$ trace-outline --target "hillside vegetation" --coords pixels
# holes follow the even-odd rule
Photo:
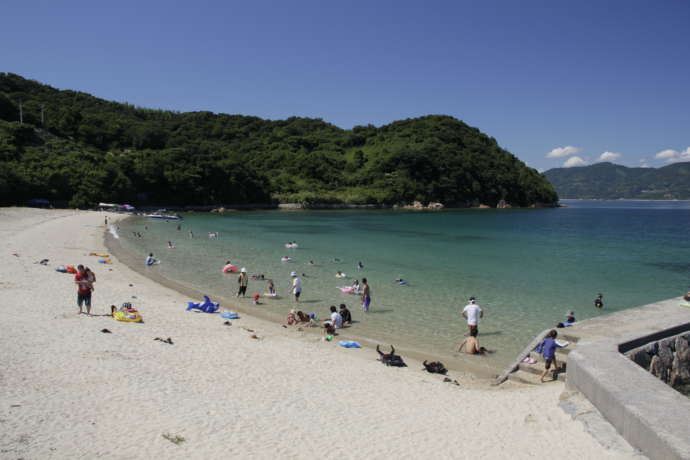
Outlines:
[[[588,199],[690,199],[690,163],[676,163],[660,168],[631,168],[606,162],[583,167],[563,168],[557,168],[546,171],[545,176],[553,185],[561,198]]]
[[[314,203],[389,204],[418,200],[423,202],[438,201],[451,206],[464,206],[474,202],[494,205],[501,199],[518,206],[557,202],[556,192],[544,177],[498,146],[496,140],[452,117],[435,115],[399,121],[381,127],[357,126],[347,131],[318,119],[296,118],[274,121],[248,116],[194,112],[184,113],[140,108],[127,104],[106,101],[84,93],[58,89],[8,73],[0,73],[0,204],[22,203],[31,198],[43,198],[73,206],[89,207],[100,201],[164,205],[189,205],[288,202]],[[18,123],[20,102],[23,109],[24,124]]]

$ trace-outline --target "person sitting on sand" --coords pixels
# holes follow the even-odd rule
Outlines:
[[[287,325],[293,325],[297,324],[297,318],[296,320],[295,310],[291,310],[288,314],[286,319]]]
[[[341,314],[343,324],[346,324],[351,325],[352,323],[352,319],[351,312],[347,309],[346,305],[341,303],[339,307],[340,307],[339,313]]]
[[[158,261],[153,257],[153,253],[149,253],[145,261],[145,265],[148,266],[154,265]]]
[[[311,321],[311,318],[306,314],[300,310],[296,312],[297,320],[300,323],[307,323]]]
[[[458,349],[459,353],[465,346],[465,352],[468,354],[484,354],[490,351],[484,347],[480,346],[477,338],[478,330],[473,328],[470,332],[470,336],[463,340]]]
[[[343,328],[343,320],[342,316],[338,312],[335,306],[331,306],[330,309],[331,314],[329,320],[324,321],[324,328],[328,328],[332,327],[335,330]]]
[[[556,342],[557,332],[556,330],[551,330],[541,344],[542,348],[542,355],[545,361],[545,369],[539,380],[543,383],[545,378],[550,369],[552,363],[554,367],[553,371],[554,381],[557,375],[556,374],[560,369],[560,368],[555,355],[556,348],[560,348],[567,345],[562,345]]]

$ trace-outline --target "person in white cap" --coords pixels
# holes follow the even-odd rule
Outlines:
[[[295,299],[296,302],[299,302],[299,298],[301,294],[302,288],[301,284],[301,280],[297,275],[295,271],[291,272],[291,277],[293,278],[292,283],[292,289]]]
[[[238,278],[239,289],[238,290],[237,296],[238,298],[241,294],[243,296],[241,297],[246,297],[246,292],[248,284],[248,278],[246,270],[247,269],[243,267],[240,271],[240,275]]]
[[[470,297],[469,302],[463,309],[462,315],[467,321],[468,327],[471,334],[473,330],[478,330],[479,318],[483,318],[483,312],[480,306],[476,302],[476,297]]]

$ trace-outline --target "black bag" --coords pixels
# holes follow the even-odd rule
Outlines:
[[[448,371],[445,367],[441,362],[433,362],[429,363],[425,360],[423,364],[426,370],[430,373],[435,373],[439,374],[446,375]]]

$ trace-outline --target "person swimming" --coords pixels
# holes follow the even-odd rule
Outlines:
[[[357,265],[357,269],[359,270],[364,269],[364,266],[360,260]]]
[[[171,249],[175,248],[175,247],[171,241],[168,241],[168,248]]]

